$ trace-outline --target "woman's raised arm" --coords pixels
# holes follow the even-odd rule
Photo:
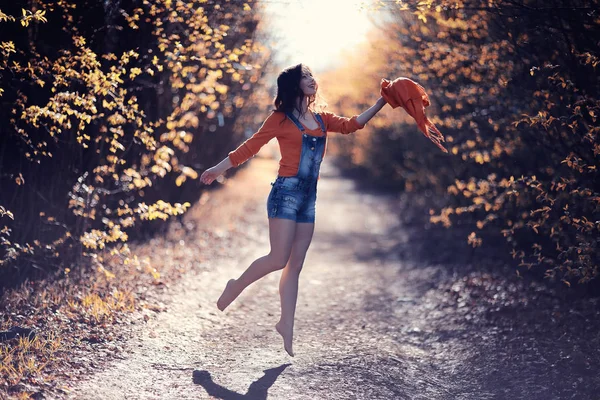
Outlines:
[[[364,126],[375,114],[381,110],[381,109],[386,103],[385,99],[382,97],[380,97],[373,106],[372,106],[357,117],[357,121],[360,125]]]
[[[326,112],[322,113],[326,126],[328,131],[338,132],[346,135],[363,128],[366,123],[386,104],[385,98],[380,97],[374,105],[359,115],[355,115],[351,118],[338,116],[330,112]]]

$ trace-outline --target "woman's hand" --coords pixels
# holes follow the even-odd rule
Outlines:
[[[210,168],[203,172],[200,178],[200,181],[205,184],[209,185],[216,179],[230,168],[233,167],[229,157],[225,157],[225,159],[218,164]]]
[[[222,174],[221,170],[216,166],[214,166],[204,171],[201,176],[200,179],[201,182],[207,185],[209,185],[215,180]]]

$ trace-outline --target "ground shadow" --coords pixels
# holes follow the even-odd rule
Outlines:
[[[210,372],[203,370],[193,370],[193,383],[203,386],[207,393],[212,397],[225,400],[260,400],[267,399],[268,390],[275,382],[279,375],[290,365],[289,363],[270,369],[264,370],[265,374],[250,385],[246,394],[241,394],[226,388],[218,384],[213,381]]]

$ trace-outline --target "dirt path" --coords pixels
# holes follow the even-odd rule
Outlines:
[[[211,194],[204,206],[190,212],[188,222],[197,225],[189,241],[198,240],[203,229],[222,237],[221,245],[176,287],[170,288],[165,300],[167,310],[143,325],[131,328],[131,339],[126,343],[122,358],[103,365],[95,374],[74,386],[70,398],[85,399],[305,399],[590,399],[597,394],[599,361],[597,336],[599,315],[594,300],[577,303],[577,313],[568,313],[552,296],[543,296],[545,308],[527,302],[526,293],[545,293],[540,287],[503,279],[500,284],[486,284],[502,279],[473,269],[444,265],[416,265],[404,256],[413,248],[408,229],[402,229],[394,198],[357,192],[351,181],[339,177],[331,166],[324,165],[319,188],[316,231],[301,277],[294,347],[296,358],[288,357],[274,328],[279,310],[277,286],[279,272],[251,286],[223,315],[214,305],[227,279],[239,275],[253,259],[269,252],[265,200],[276,168],[273,161],[258,159],[221,189]],[[581,322],[582,329],[570,329],[574,320]],[[429,242],[431,251],[436,251],[437,243]],[[249,199],[240,192],[250,189]],[[516,290],[529,292],[514,296]]]

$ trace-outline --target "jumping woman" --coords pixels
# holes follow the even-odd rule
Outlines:
[[[231,167],[240,165],[256,154],[262,147],[274,137],[278,140],[281,153],[280,167],[267,201],[267,211],[269,223],[270,253],[257,259],[236,279],[229,280],[217,303],[217,307],[222,311],[241,294],[244,289],[257,280],[272,272],[283,269],[279,285],[281,308],[281,317],[275,328],[283,338],[284,347],[289,355],[293,356],[292,344],[294,321],[298,290],[299,275],[312,239],[315,223],[315,206],[317,195],[317,183],[321,162],[325,154],[327,133],[331,131],[348,134],[362,128],[387,103],[381,96],[375,104],[358,116],[346,118],[327,112],[318,113],[313,110],[318,86],[309,68],[302,63],[282,70],[277,79],[277,93],[274,103],[275,109],[268,117],[258,131],[218,164],[204,171],[200,179],[202,183],[209,184]]]

